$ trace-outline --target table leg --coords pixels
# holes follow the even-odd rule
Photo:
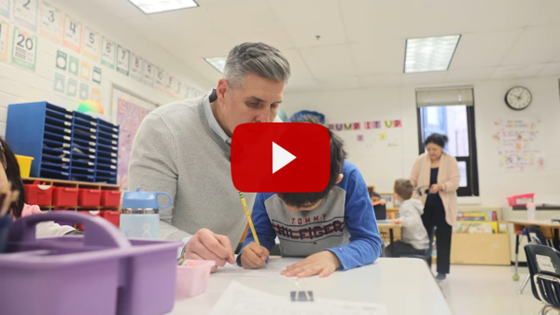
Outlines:
[[[554,235],[553,244],[555,249],[559,249],[560,247],[559,248],[560,243],[559,238],[559,232],[557,228],[555,228],[554,231]]]
[[[393,244],[394,240],[393,229],[391,228],[389,229],[390,237],[390,244]]]
[[[519,280],[518,269],[518,256],[520,239],[519,238],[519,234],[516,234],[516,238],[515,253],[514,271],[513,278],[514,281],[518,281]]]

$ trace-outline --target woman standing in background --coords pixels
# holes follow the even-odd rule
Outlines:
[[[422,216],[422,221],[428,233],[430,241],[433,241],[435,227],[437,254],[437,280],[444,280],[450,269],[450,254],[452,227],[456,221],[458,205],[456,192],[459,186],[460,176],[458,164],[456,158],[442,151],[448,139],[445,135],[431,134],[424,142],[426,153],[421,154],[417,159],[413,167],[410,178],[413,185],[424,206],[424,212]],[[431,265],[431,258],[428,263]]]

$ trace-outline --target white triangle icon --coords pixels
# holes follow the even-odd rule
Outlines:
[[[277,172],[277,171],[281,169],[295,159],[296,157],[278,145],[276,143],[272,142],[272,146],[273,156],[272,158],[273,162],[273,174]]]

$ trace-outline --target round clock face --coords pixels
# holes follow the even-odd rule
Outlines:
[[[523,87],[514,87],[509,90],[506,94],[505,99],[507,106],[514,110],[522,110],[528,107],[532,100],[532,96],[529,90]]]

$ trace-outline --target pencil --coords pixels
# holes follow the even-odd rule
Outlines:
[[[239,195],[245,211],[248,221],[250,227],[252,232],[253,237],[255,241],[259,246],[260,244],[259,240],[258,238],[251,218],[251,214],[250,214],[245,200],[244,195],[242,192],[239,192]]]

